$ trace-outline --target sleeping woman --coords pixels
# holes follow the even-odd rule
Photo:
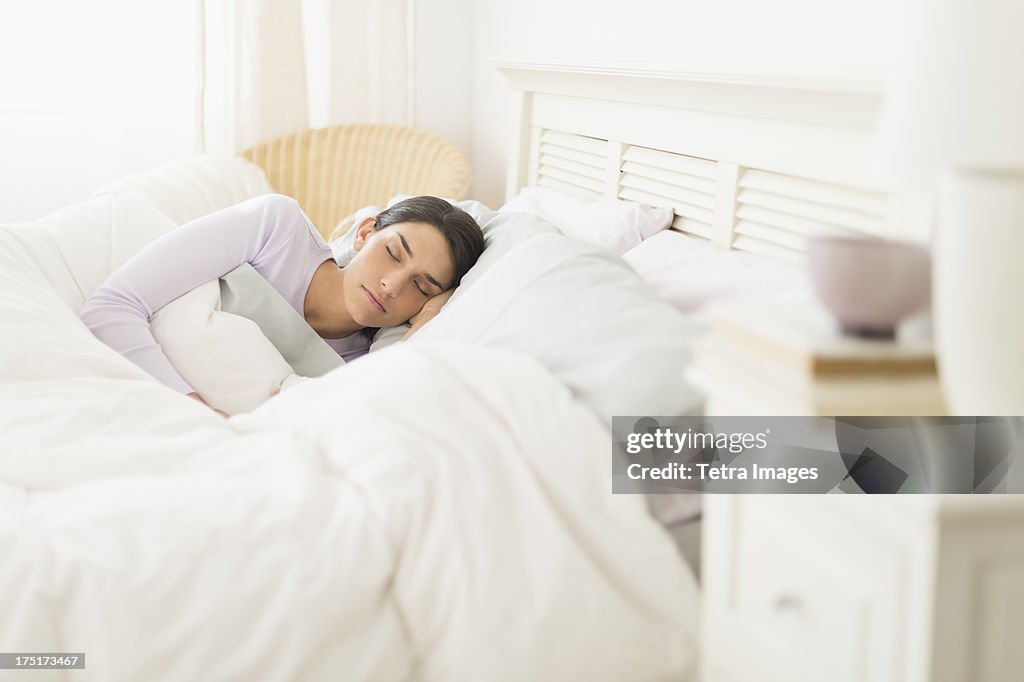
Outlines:
[[[217,279],[246,262],[259,272],[328,344],[346,361],[367,354],[374,329],[411,322],[405,340],[436,314],[484,249],[483,231],[468,214],[437,197],[419,196],[398,203],[357,225],[354,241],[355,256],[343,268],[332,258],[332,251],[293,198],[271,193],[199,218],[168,232],[138,252],[110,276],[86,302],[80,316],[93,334],[164,384],[205,404],[203,398],[176,371],[150,332],[149,320],[160,308],[205,282]]]

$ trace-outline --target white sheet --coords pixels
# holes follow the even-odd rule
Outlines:
[[[610,495],[609,434],[583,405],[539,363],[518,354],[447,343],[399,344],[280,394],[252,413],[226,421],[203,406],[165,388],[87,332],[72,308],[85,285],[74,273],[94,275],[105,254],[88,252],[88,243],[107,250],[118,197],[111,195],[51,218],[45,230],[37,226],[0,227],[0,328],[0,370],[0,600],[0,641],[6,651],[85,651],[88,669],[71,680],[315,680],[342,676],[348,680],[609,680],[684,679],[695,663],[697,591],[691,574],[639,497]],[[81,254],[52,237],[78,229],[90,229],[103,238],[80,240]],[[64,673],[37,671],[34,680],[65,679]]]

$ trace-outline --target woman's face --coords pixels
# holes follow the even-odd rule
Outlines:
[[[446,240],[437,228],[427,223],[411,222],[397,223],[375,231],[371,220],[366,220],[358,229],[354,244],[357,254],[344,269],[343,293],[348,311],[356,322],[367,327],[386,327],[404,323],[421,310],[426,300],[448,289],[454,273],[454,263]]]

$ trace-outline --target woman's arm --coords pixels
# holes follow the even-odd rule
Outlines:
[[[155,340],[149,328],[149,321],[153,314],[168,303],[204,283],[216,279],[247,261],[256,267],[261,260],[272,257],[278,243],[295,235],[296,221],[304,220],[295,200],[279,195],[264,195],[199,218],[170,231],[142,249],[119,268],[90,296],[79,315],[94,335],[169,387],[186,394],[195,391],[174,368]]]

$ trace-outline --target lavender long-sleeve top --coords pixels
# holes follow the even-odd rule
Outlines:
[[[204,283],[216,279],[247,262],[270,283],[300,315],[304,315],[305,296],[316,269],[333,255],[331,250],[293,198],[274,194],[260,196],[199,218],[172,230],[140,250],[110,276],[87,300],[80,316],[93,334],[166,385],[182,393],[188,393],[194,390],[173,367],[150,331],[149,320],[161,307]],[[370,344],[367,334],[357,332],[342,339],[324,339],[346,362],[367,353]]]

